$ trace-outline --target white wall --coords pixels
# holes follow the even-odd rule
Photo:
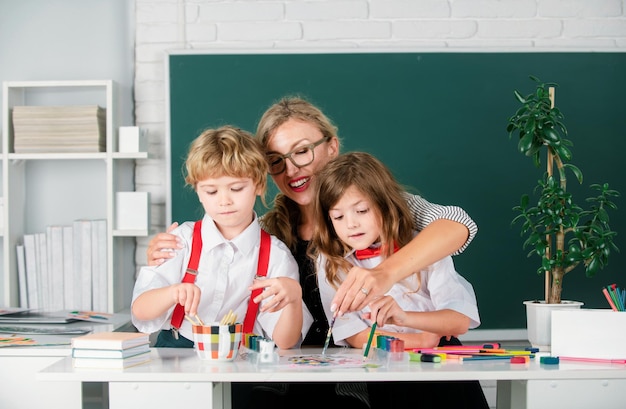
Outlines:
[[[81,80],[112,79],[117,82],[120,108],[118,117],[120,125],[134,125],[133,107],[134,53],[134,2],[125,0],[0,0],[0,81],[45,80]]]
[[[135,100],[137,125],[149,129],[150,149],[153,159],[141,162],[137,167],[136,180],[138,190],[151,191],[153,226],[157,231],[165,230],[165,171],[165,143],[164,58],[166,50],[273,49],[395,49],[405,51],[452,52],[484,51],[495,52],[535,51],[542,52],[567,51],[626,51],[626,0],[348,0],[278,1],[248,0],[224,1],[172,0],[150,1],[136,0],[136,57]],[[139,239],[137,263],[144,263],[147,240]]]

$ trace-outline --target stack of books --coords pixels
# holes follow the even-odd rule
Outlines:
[[[71,342],[72,349],[73,365],[76,368],[113,368],[122,369],[141,364],[150,361],[149,334],[130,332],[99,332],[73,338]]]
[[[20,307],[48,311],[71,310],[91,310],[105,312],[110,311],[108,287],[107,226],[107,219],[76,219],[69,225],[48,225],[45,232],[27,234],[23,235],[23,244],[16,244],[18,278],[20,294]]]
[[[95,105],[87,106],[14,106],[13,111],[14,147],[14,153],[102,152],[106,150],[106,109]]]

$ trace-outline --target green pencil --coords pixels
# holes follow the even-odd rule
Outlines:
[[[375,331],[377,326],[377,322],[374,322],[371,327],[366,347],[364,351],[364,359],[367,359],[372,342]]]

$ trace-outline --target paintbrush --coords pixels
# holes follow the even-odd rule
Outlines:
[[[336,314],[334,314],[330,324],[329,327],[324,345],[323,349],[322,350],[322,355],[325,355],[327,348],[328,348],[332,332],[333,327],[336,319]]]

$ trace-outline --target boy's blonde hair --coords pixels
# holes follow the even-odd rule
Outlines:
[[[257,140],[248,132],[232,126],[223,126],[216,129],[208,129],[204,131],[191,143],[185,164],[185,183],[195,189],[198,182],[211,178],[227,176],[252,179],[255,185],[261,188],[261,199],[265,205],[264,195],[267,187],[267,181],[268,165],[263,151]]]
[[[381,227],[381,241],[383,248],[388,250],[384,257],[392,254],[395,242],[400,248],[413,239],[413,228],[411,214],[403,193],[403,189],[386,166],[370,154],[362,152],[353,152],[341,155],[329,162],[317,176],[317,198],[315,206],[316,229],[310,246],[310,255],[315,259],[321,252],[326,258],[326,278],[335,289],[340,284],[339,271],[347,272],[351,266],[344,257],[351,249],[338,238],[328,211],[338,202],[351,185],[368,198],[372,207],[371,211],[379,218]]]

